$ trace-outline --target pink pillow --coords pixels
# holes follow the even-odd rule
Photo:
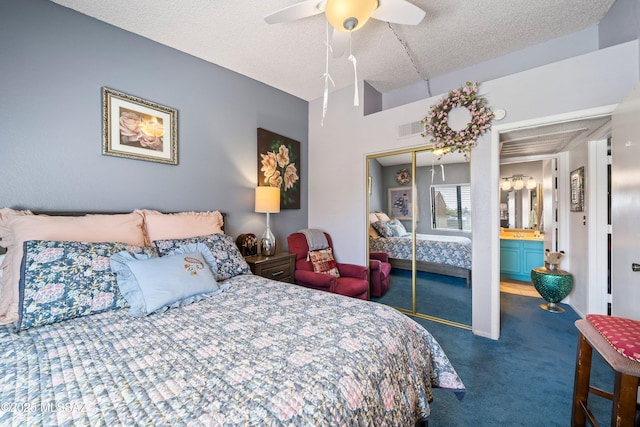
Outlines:
[[[378,221],[386,222],[390,221],[390,217],[386,214],[381,212],[376,212],[376,215],[378,219]]]
[[[157,240],[180,239],[217,234],[225,234],[222,230],[223,222],[223,217],[219,211],[207,212],[182,212],[174,214],[164,214],[157,211],[149,210],[136,210],[135,212],[141,215],[144,219],[145,229],[148,242]]]
[[[49,240],[95,242],[120,242],[138,246],[144,246],[143,221],[141,216],[135,213],[106,215],[66,216],[24,215],[7,214],[8,222],[4,220],[5,215],[3,211],[0,229],[0,237],[9,244],[7,253],[2,265],[3,273],[0,282],[2,292],[0,296],[0,324],[7,324],[16,321],[18,314],[20,267],[23,255],[23,243],[28,240]]]

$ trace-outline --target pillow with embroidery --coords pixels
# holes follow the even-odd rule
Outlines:
[[[341,277],[335,260],[331,248],[326,249],[318,250],[309,252],[310,259],[312,263],[314,271],[318,273],[328,274],[337,277]]]
[[[217,234],[180,239],[154,240],[153,243],[156,247],[161,257],[172,254],[178,248],[187,244],[198,243],[203,243],[208,247],[216,261],[217,267],[216,276],[218,281],[222,281],[243,274],[250,274],[250,268],[233,240],[229,235]]]
[[[388,222],[381,221],[377,221],[373,223],[372,224],[373,228],[383,237],[393,237],[394,235],[393,231],[391,227]]]
[[[116,276],[111,269],[109,261],[111,255],[122,251],[150,256],[157,256],[156,248],[135,246],[124,243],[101,242],[97,243],[61,241],[31,240],[24,242],[24,252],[19,285],[19,315],[16,330],[23,330],[78,317],[126,307],[128,303],[119,290]]]
[[[112,270],[116,273],[119,289],[130,306],[129,314],[134,317],[139,317],[192,303],[206,297],[214,296],[222,291],[215,279],[216,262],[208,248],[203,244],[190,244],[177,249],[171,255],[160,257],[143,254],[131,254],[127,252],[121,252],[111,256],[110,262]]]

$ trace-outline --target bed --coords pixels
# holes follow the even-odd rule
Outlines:
[[[471,270],[472,266],[471,245],[471,239],[460,236],[433,235],[429,234],[416,234],[416,268],[421,271],[447,275],[466,279],[468,287],[471,283]],[[389,261],[394,268],[412,269],[412,237],[409,235],[405,237],[376,237],[370,236],[368,249],[372,252],[386,252],[389,257]]]
[[[95,227],[94,219],[78,225],[77,221],[55,223],[54,233],[46,220],[25,219],[0,210],[0,236],[9,248],[8,255],[22,251],[19,278],[18,320],[0,326],[0,425],[274,425],[412,425],[428,420],[433,387],[449,389],[461,397],[466,389],[439,344],[421,325],[390,307],[253,276],[230,237],[224,234],[217,223],[214,234],[199,234],[212,231],[198,214],[150,217],[129,225],[145,231],[144,245],[106,241],[103,233],[118,233],[116,225]],[[214,281],[203,275],[208,291],[166,304],[148,314],[134,311],[139,304],[125,280],[132,280],[145,296],[157,297],[146,288],[150,282],[134,266],[151,265],[154,278],[176,258],[184,257],[183,269],[196,277],[209,269]],[[12,307],[5,303],[14,260],[3,260],[1,307]],[[81,229],[98,234],[94,242],[70,240]],[[142,308],[149,311],[150,297]],[[120,237],[131,236],[131,227]]]

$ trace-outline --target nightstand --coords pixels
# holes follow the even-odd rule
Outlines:
[[[295,253],[281,252],[271,256],[260,256],[262,255],[246,257],[245,260],[249,265],[252,272],[256,275],[283,282],[294,283],[295,259]]]

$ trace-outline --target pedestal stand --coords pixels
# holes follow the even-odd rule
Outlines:
[[[547,302],[547,304],[541,304],[539,308],[556,313],[561,313],[566,310],[556,304],[566,297],[571,291],[573,287],[573,278],[571,274],[563,270],[544,267],[539,267],[531,270],[531,280],[535,288],[538,292]]]

